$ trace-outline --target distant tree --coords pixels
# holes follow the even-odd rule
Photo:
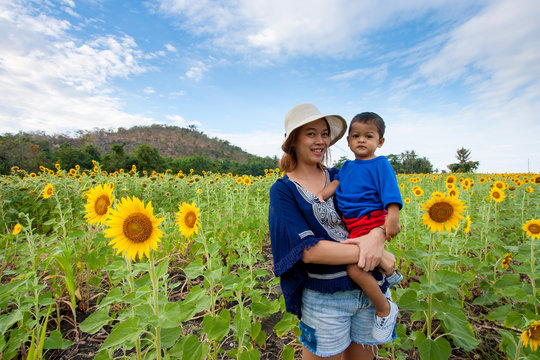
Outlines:
[[[340,169],[347,160],[349,160],[348,157],[344,156],[341,156],[339,160],[332,166],[339,169]]]
[[[141,172],[145,170],[149,172],[154,171],[160,172],[165,170],[166,166],[165,159],[161,156],[156,148],[149,145],[145,143],[139,143],[132,153],[133,162]]]
[[[126,143],[124,142],[121,144],[116,144],[111,146],[111,151],[103,156],[101,165],[103,169],[109,172],[113,172],[122,168],[123,169],[131,168],[133,162],[130,158],[126,153],[124,149]]]
[[[394,169],[395,173],[429,173],[433,172],[433,166],[429,160],[425,157],[419,157],[414,150],[408,151],[408,150],[398,155],[392,154],[386,156]]]
[[[459,163],[454,163],[447,166],[450,171],[454,173],[458,172],[459,173],[472,172],[476,170],[479,166],[479,161],[470,161],[470,153],[471,151],[463,147],[457,150],[456,157]]]
[[[91,161],[93,156],[91,155],[83,149],[73,147],[67,143],[62,143],[59,148],[54,151],[53,157],[60,163],[63,169],[68,169],[73,168],[77,165],[84,169],[91,169],[92,165]]]

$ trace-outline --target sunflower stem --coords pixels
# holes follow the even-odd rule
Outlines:
[[[533,291],[533,295],[535,311],[535,314],[538,315],[538,300],[536,287],[535,282],[535,262],[534,245],[535,239],[533,236],[531,239],[531,271],[530,278]]]
[[[427,272],[428,279],[428,283],[431,290],[432,281],[433,261],[433,257],[432,253],[433,249],[433,233],[430,233],[430,240],[428,252],[428,274]],[[428,307],[426,319],[426,326],[427,324],[426,333],[427,336],[430,340],[431,338],[432,308],[432,295],[431,292],[428,296]]]
[[[481,233],[481,237],[483,238],[484,242],[484,256],[483,260],[481,255],[479,260],[483,261],[487,260],[488,243],[488,239],[487,235],[489,226],[489,219],[492,201],[490,200],[486,217],[486,224],[484,232]]]
[[[158,281],[155,270],[155,265],[153,256],[154,256],[152,251],[149,258],[149,272],[152,283],[153,291],[154,311],[154,315],[155,313],[157,319],[159,319],[159,312],[158,289]],[[161,352],[160,333],[161,327],[156,325],[155,329],[156,333],[155,339],[155,343],[157,359],[161,360]]]
[[[128,271],[128,281],[131,293],[132,291],[133,293],[135,289],[133,275],[131,267],[131,260],[126,256],[124,256],[126,263]],[[141,360],[141,348],[140,337],[136,339],[136,355],[137,360]],[[134,317],[136,316],[135,309],[136,308],[132,307],[132,312]]]

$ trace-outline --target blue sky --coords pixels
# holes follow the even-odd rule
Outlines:
[[[348,121],[358,112],[373,111],[384,117],[387,125],[386,141],[378,155],[397,154],[411,149],[428,158],[439,171],[454,161],[457,148],[471,149],[471,159],[480,162],[479,172],[540,172],[540,2],[533,0],[399,0],[244,0],[230,1],[192,0],[116,1],[96,0],[32,1],[2,0],[0,10],[0,132],[37,131],[74,134],[79,130],[112,129],[157,123],[184,127],[193,125],[211,137],[223,138],[251,153],[263,156],[281,156],[284,114],[297,103],[312,102],[325,114],[340,114]],[[352,156],[344,139],[332,147],[332,160]]]

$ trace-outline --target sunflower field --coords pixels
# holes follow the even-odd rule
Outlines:
[[[44,168],[36,175],[13,167],[11,175],[0,177],[0,359],[262,359],[292,359],[300,357],[298,319],[285,311],[279,287],[279,279],[274,278],[267,221],[270,187],[281,174],[279,169],[266,170],[266,177],[213,173],[139,173],[136,168],[107,174],[95,161],[93,170]],[[462,174],[423,174],[397,175],[405,206],[400,213],[401,232],[386,245],[396,255],[398,269],[405,279],[391,292],[400,309],[396,340],[380,349],[379,359],[540,359],[539,245],[540,231],[540,174]]]

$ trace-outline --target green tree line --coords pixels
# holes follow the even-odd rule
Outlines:
[[[110,151],[102,155],[94,145],[86,145],[82,147],[74,147],[66,142],[53,149],[48,141],[42,140],[36,141],[23,134],[8,134],[0,136],[0,175],[10,174],[12,167],[16,166],[28,172],[38,172],[41,165],[50,169],[58,162],[63,169],[75,168],[77,164],[82,169],[91,170],[93,167],[92,160],[98,161],[102,169],[111,172],[123,169],[129,171],[134,164],[138,171],[152,171],[163,172],[169,169],[175,172],[182,171],[186,173],[193,169],[194,173],[200,174],[203,170],[207,171],[238,174],[265,175],[264,169],[276,168],[278,164],[278,157],[260,157],[252,155],[247,160],[242,162],[228,159],[213,159],[204,155],[192,155],[179,158],[162,156],[156,148],[142,142],[131,152],[125,151],[125,143],[111,145]]]

